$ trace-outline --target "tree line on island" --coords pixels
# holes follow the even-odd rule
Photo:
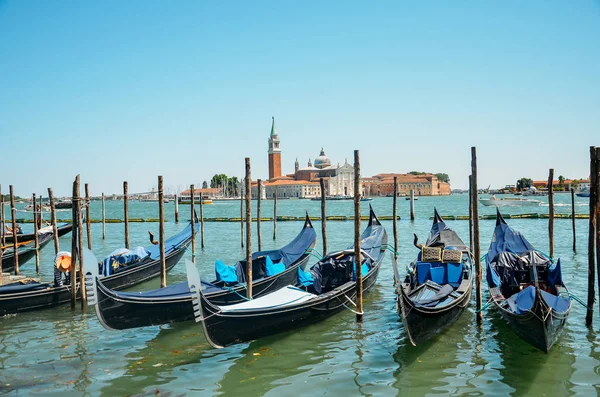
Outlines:
[[[534,185],[532,179],[523,177],[516,182],[516,190],[521,191],[526,190],[530,188]],[[558,178],[558,185],[552,190],[559,191],[566,191],[565,182],[566,178],[561,175]],[[580,179],[575,179],[569,184],[573,189],[577,190],[580,184]]]
[[[450,183],[450,179],[447,173],[435,173],[432,175],[435,175],[437,177],[438,181],[443,182]],[[429,173],[417,171],[411,171],[407,173],[411,175],[422,175],[431,174]]]

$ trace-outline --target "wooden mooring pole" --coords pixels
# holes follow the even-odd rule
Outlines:
[[[195,191],[195,187],[192,183],[190,186],[190,201],[191,217],[192,239],[191,243],[192,255],[192,262],[196,264],[196,244],[195,221],[195,196],[194,198]],[[200,207],[202,207],[202,193],[200,196]]]
[[[85,265],[83,252],[84,248],[83,239],[83,219],[81,200],[80,198],[77,203],[78,207],[79,207],[77,220],[78,226],[78,258],[80,267],[78,273],[78,279],[80,287],[81,309],[84,310],[87,304],[86,288],[85,283]],[[89,248],[91,251],[91,235],[88,241]],[[89,207],[86,199],[86,214]],[[87,183],[85,186],[86,190],[87,190]]]
[[[240,189],[240,212],[241,242],[241,247],[244,248],[244,194],[245,188],[243,184],[242,185],[242,189]]]
[[[246,261],[247,283],[247,298],[252,300],[252,266],[251,231],[252,227],[251,206],[251,173],[250,158],[245,158],[245,184],[246,218]]]
[[[327,244],[326,221],[326,195],[323,176],[318,179],[320,183],[321,197],[321,223],[322,229],[323,251],[323,256],[327,255]]]
[[[203,204],[204,197],[203,196],[203,192],[202,194],[201,192],[199,201],[200,203],[199,207],[200,211],[200,231],[201,245],[201,249],[204,250],[205,244],[204,242],[205,238],[204,225]]]
[[[77,175],[73,184],[72,197],[72,233],[71,256],[71,267],[69,273],[71,284],[71,309],[75,311],[77,295],[77,272],[78,246],[78,234],[80,231],[78,228],[78,221],[80,205],[79,195],[80,185],[80,175]]]
[[[357,322],[362,322],[363,318],[363,303],[362,266],[360,240],[360,193],[360,163],[359,150],[354,150],[354,251],[356,271],[356,294],[357,303],[356,301],[357,311],[356,318]]]
[[[42,196],[40,193],[39,202],[39,208],[40,206],[39,212],[38,225],[38,229],[43,227],[43,203]],[[35,202],[34,203],[35,205]]]
[[[598,200],[596,196],[598,182],[598,163],[596,160],[596,147],[590,146],[590,186],[589,209],[589,224],[588,247],[588,292],[587,303],[586,326],[591,326],[592,322],[595,299],[595,275],[596,271],[595,264],[595,245],[597,226],[596,219]]]
[[[410,219],[413,223],[415,219],[414,200],[414,189],[411,189],[410,192]]]
[[[576,252],[576,218],[575,201],[575,197],[574,188],[570,189],[571,194],[572,208],[572,212],[571,216],[572,220],[573,240],[573,252]]]
[[[179,206],[178,199],[178,193],[175,193],[175,207],[174,205],[175,211],[175,222],[178,223],[179,221],[179,211],[178,204]],[[192,223],[194,223],[194,218],[192,215]]]
[[[105,196],[103,192],[102,194],[101,202],[102,206],[102,210],[101,208],[102,214],[102,238],[104,241],[106,237],[105,228],[106,221],[105,214]]]
[[[277,219],[277,201],[278,189],[276,185],[275,189],[274,198],[274,206],[273,225],[273,240],[276,240]]]
[[[469,175],[469,185],[468,183],[469,189],[469,236],[470,250],[472,254],[474,249],[473,236],[473,199],[472,201],[473,196],[471,193],[473,189],[472,188],[472,175]]]
[[[129,249],[129,229],[128,222],[129,224],[128,211],[128,182],[124,180],[123,184],[124,200],[124,230],[125,248]]]
[[[482,273],[480,257],[481,255],[480,247],[479,230],[478,201],[477,172],[477,164],[476,147],[471,147],[471,154],[472,158],[471,163],[471,195],[472,211],[473,233],[473,240],[474,250],[473,255],[475,256],[476,282],[476,297],[477,319],[478,324],[482,323],[483,318],[481,310],[482,308]]]
[[[393,224],[394,246],[394,257],[396,264],[398,259],[398,247],[397,224],[397,205],[398,185],[397,178],[395,175],[394,179],[393,200]],[[402,280],[397,280],[395,281],[399,282]]]
[[[595,171],[596,175],[595,180],[595,193],[594,197],[595,201],[595,226],[596,266],[596,272],[598,279],[598,288],[599,300],[600,298],[600,147],[595,147]],[[591,218],[591,212],[590,215]]]
[[[554,256],[554,208],[553,185],[553,181],[554,169],[549,169],[548,186],[549,213],[548,229],[549,245],[549,254],[552,259]]]
[[[158,188],[159,210],[159,239],[160,249],[161,271],[161,288],[165,288],[167,284],[166,279],[166,266],[165,247],[164,224],[164,207],[163,184],[163,177],[158,175]]]
[[[37,194],[33,193],[32,199],[34,211],[34,235],[35,251],[36,269],[36,273],[40,274],[40,268],[39,247],[39,241],[38,232],[39,228],[38,221],[39,216],[38,214],[36,202],[36,195]],[[41,209],[41,203],[40,205],[40,211]]]
[[[595,147],[591,146],[590,149],[590,186],[589,209],[589,220],[588,243],[588,292],[587,303],[586,326],[591,326],[592,321],[595,292],[595,243],[596,221],[595,217],[596,209],[595,188],[596,182],[596,172]]]
[[[5,238],[4,215],[4,200],[3,198],[1,184],[0,185],[0,248],[0,285],[3,285],[3,272],[2,265],[1,254],[4,249],[5,245]]]
[[[89,187],[87,182],[85,185],[85,202],[86,212],[85,210],[86,215],[85,217],[86,221],[86,225],[87,239],[88,248],[91,252],[92,248],[92,244],[91,221],[91,214],[90,216],[91,211],[90,206],[91,204],[89,192]]]
[[[13,185],[9,185],[11,211],[11,214],[13,241],[14,263],[15,275],[19,275],[18,247],[18,238],[16,220],[16,211],[14,199],[14,194]],[[35,208],[35,202],[34,205]]]
[[[258,247],[258,251],[262,251],[262,246],[261,225],[261,205],[262,199],[261,194],[262,180],[258,178],[257,183],[257,235]]]
[[[55,255],[58,254],[59,250],[59,239],[57,227],[56,216],[56,212],[54,199],[53,192],[52,188],[48,188],[49,200],[50,204],[51,222],[53,230],[53,237],[54,243]]]

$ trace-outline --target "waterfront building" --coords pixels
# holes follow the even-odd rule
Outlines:
[[[450,183],[439,181],[436,175],[427,173],[418,175],[408,174],[383,173],[370,177],[361,178],[362,189],[365,196],[389,196],[393,195],[394,187],[394,177],[397,177],[398,188],[397,190],[399,195],[409,195],[411,190],[414,190],[415,195],[431,196],[442,195],[447,195],[451,194]]]

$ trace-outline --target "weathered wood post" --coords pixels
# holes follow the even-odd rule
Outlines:
[[[4,247],[5,245],[5,236],[6,232],[5,227],[4,204],[4,197],[3,197],[1,185],[0,186],[0,226],[1,246]],[[1,278],[1,272],[2,274],[1,267],[1,260],[0,263],[0,280]]]
[[[318,179],[320,183],[321,197],[321,219],[322,229],[323,251],[323,256],[327,255],[327,244],[326,221],[326,195],[323,176]]]
[[[359,150],[354,150],[354,210],[354,251],[356,271],[356,277],[357,311],[356,318],[357,322],[362,322],[363,318],[363,301],[362,274],[362,265],[360,241],[360,225],[361,221],[360,216],[360,165]]]
[[[83,224],[82,218],[83,216],[81,202],[80,198],[77,203],[78,207],[79,207],[77,220],[78,224],[78,257],[80,266],[78,272],[79,278],[81,305],[81,309],[84,310],[87,304],[86,288],[85,283],[85,265],[83,252],[84,248],[83,239]],[[88,242],[91,251],[91,239]],[[85,186],[87,187],[87,183]],[[87,199],[86,204],[87,206]],[[86,193],[87,196],[87,190]]]
[[[1,254],[4,249],[5,245],[5,238],[4,215],[4,200],[3,198],[1,184],[0,185],[0,285],[3,285],[3,272],[2,265]]]
[[[78,273],[77,269],[78,255],[78,234],[80,231],[78,228],[78,221],[80,205],[79,199],[80,181],[80,175],[77,175],[73,183],[72,198],[72,233],[71,256],[71,267],[69,272],[71,284],[71,309],[74,310],[76,305],[77,293],[77,287]]]
[[[205,246],[204,239],[204,225],[203,206],[203,199],[204,201],[203,193],[200,193],[200,201],[199,199],[200,205],[200,230],[201,244],[201,248],[203,251]]]
[[[40,270],[39,247],[39,241],[38,232],[39,228],[38,221],[38,214],[36,208],[36,195],[37,194],[33,193],[32,202],[33,202],[34,210],[34,233],[35,251],[36,269],[36,273],[38,273],[39,275]],[[41,210],[41,206],[40,204],[40,208]]]
[[[277,202],[278,190],[277,186],[275,186],[274,201],[274,206],[273,225],[273,240],[277,239],[276,238],[277,220]]]
[[[125,248],[129,249],[129,237],[128,216],[128,182],[124,180],[123,184],[124,200],[124,230]]]
[[[261,225],[261,188],[262,180],[258,178],[257,183],[257,235],[258,247],[258,251],[262,251],[262,246]]]
[[[246,173],[245,178],[246,223],[246,260],[247,282],[247,298],[252,300],[252,266],[251,231],[252,227],[251,206],[251,175],[250,158],[245,158],[245,169]]]
[[[4,215],[4,197],[3,199],[1,184],[0,185],[0,248],[0,255],[4,249],[5,245],[5,238]],[[0,257],[0,285],[4,284],[3,283],[3,278],[2,274],[3,272],[2,265],[2,261]]]
[[[468,183],[469,189],[469,234],[470,250],[472,254],[474,249],[473,236],[473,210],[472,179],[472,175],[469,175],[469,185]],[[477,203],[477,200],[474,202]]]
[[[474,250],[473,255],[475,256],[476,280],[476,294],[477,316],[478,325],[482,323],[483,318],[481,310],[482,308],[482,273],[480,256],[481,256],[480,246],[479,231],[478,203],[477,196],[478,198],[477,175],[477,166],[476,147],[471,147],[471,154],[472,158],[471,163],[471,195],[472,211],[473,233],[473,240]]]
[[[397,264],[398,257],[398,247],[397,226],[397,196],[398,192],[397,191],[398,185],[396,176],[394,176],[393,202],[393,224],[394,246],[394,257]],[[395,281],[399,282],[402,280],[397,280]]]
[[[43,226],[43,204],[42,195],[40,195],[39,200],[39,207],[40,205],[38,224],[38,228],[42,228]]]
[[[244,197],[244,190],[245,190],[244,186],[241,187],[244,189],[240,189],[240,217],[241,237],[241,247],[244,248]]]
[[[596,222],[597,206],[596,187],[598,183],[598,174],[597,170],[598,164],[596,160],[596,148],[592,146],[590,148],[590,187],[589,210],[589,224],[588,247],[588,292],[587,303],[586,326],[592,325],[592,321],[595,293],[594,287],[595,285],[595,240],[597,224]]]
[[[414,202],[414,189],[411,189],[410,192],[410,218],[413,223],[415,219]]]
[[[105,228],[105,196],[103,192],[102,195],[101,201],[102,207],[102,238],[104,241],[106,237]]]
[[[163,184],[163,177],[158,175],[158,188],[159,210],[159,239],[160,249],[161,271],[161,288],[166,288],[166,266],[165,247],[164,224],[164,207]]]
[[[194,198],[195,191],[195,187],[193,183],[190,187],[190,201],[191,217],[192,239],[191,243],[192,255],[192,262],[196,264],[196,243],[195,220],[195,196]],[[202,206],[202,194],[200,197],[200,209]]]
[[[86,221],[86,227],[87,237],[88,249],[92,251],[92,244],[91,221],[91,208],[90,210],[91,202],[89,192],[88,182],[84,185],[85,187],[85,200],[86,212],[85,210],[86,216],[85,215]],[[81,262],[83,263],[83,259]]]
[[[575,197],[574,188],[570,189],[571,194],[572,208],[572,212],[571,216],[572,220],[573,240],[573,251],[576,252],[576,218],[575,201]]]
[[[9,185],[10,196],[11,214],[12,226],[13,232],[13,240],[14,262],[14,269],[16,275],[20,274],[19,270],[18,251],[18,238],[16,220],[16,210],[15,206],[14,197],[13,185]],[[35,208],[35,203],[34,206]]]
[[[52,188],[48,188],[49,199],[50,205],[51,218],[51,222],[53,230],[53,235],[55,254],[58,254],[59,250],[59,239],[57,227],[56,216],[56,212],[54,198]]]
[[[549,169],[548,186],[549,213],[548,233],[549,239],[549,253],[550,257],[554,258],[554,208],[553,185],[553,181],[554,169]]]
[[[175,222],[178,223],[179,221],[179,211],[178,204],[179,206],[178,199],[178,193],[175,193],[175,214]],[[192,223],[194,223],[193,219],[194,219],[192,215]]]
[[[595,238],[596,254],[596,265],[597,267],[596,272],[598,279],[598,292],[600,298],[600,147],[595,147],[595,169],[596,175],[595,182],[595,196],[594,194],[595,202],[595,230],[596,234]]]

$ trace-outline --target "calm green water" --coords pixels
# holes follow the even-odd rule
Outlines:
[[[191,323],[116,332],[104,331],[92,311],[71,313],[69,306],[0,318],[0,394],[17,395],[153,395],[158,391],[163,395],[260,395],[283,396],[316,395],[445,395],[492,396],[521,395],[552,396],[574,395],[591,396],[600,394],[600,339],[597,334],[600,317],[596,314],[593,330],[584,326],[585,311],[579,304],[574,306],[564,333],[549,355],[541,353],[514,336],[493,311],[485,312],[483,327],[477,327],[473,311],[466,311],[452,328],[426,345],[410,347],[395,310],[391,262],[386,258],[375,289],[366,296],[364,324],[356,324],[354,313],[343,312],[318,324],[251,343],[215,350],[208,345],[198,325]],[[412,232],[426,238],[434,205],[442,214],[467,215],[468,195],[456,195],[448,197],[422,197],[416,203],[417,221],[408,222],[408,201],[400,200],[398,208],[402,220],[398,221],[401,270],[417,254],[412,242]],[[587,220],[577,220],[577,255],[572,252],[571,220],[556,219],[555,224],[556,254],[563,259],[564,280],[575,294],[585,299],[587,284]],[[231,263],[243,256],[238,223],[206,223],[206,249],[199,253],[199,269],[204,277],[211,278],[216,258]],[[107,240],[101,240],[101,224],[92,224],[94,250],[99,258],[123,244],[123,224],[106,224]],[[547,220],[514,219],[507,222],[523,232],[537,248],[547,251]],[[263,223],[263,248],[273,248],[284,244],[296,235],[302,226],[301,222],[279,222],[277,241],[272,240],[273,223]],[[352,240],[353,222],[328,222],[329,249],[345,248]],[[278,214],[299,216],[306,210],[317,217],[320,203],[305,200],[280,200]],[[147,245],[147,230],[158,232],[158,223],[134,223],[130,225],[131,245]],[[239,203],[217,203],[205,206],[206,217],[239,216]],[[157,204],[131,202],[130,217],[157,217]],[[352,215],[352,201],[328,202],[328,215]],[[42,250],[42,278],[51,279],[52,246]],[[167,216],[166,233],[171,236],[186,225],[173,223],[173,203],[166,205]],[[482,247],[487,247],[494,227],[494,221],[480,221]],[[379,215],[391,214],[391,198],[380,198],[371,202]],[[107,218],[122,217],[122,202],[107,202]],[[468,241],[468,221],[448,221],[449,225]],[[570,212],[570,195],[558,195],[556,212]],[[181,262],[169,275],[168,283],[185,280],[184,266]],[[548,206],[536,208],[506,208],[507,213],[547,212]],[[587,199],[576,199],[577,213],[587,212]],[[93,202],[92,217],[100,218],[100,202]],[[34,274],[34,261],[22,266],[23,273]],[[272,216],[272,202],[265,202],[263,216]],[[180,217],[188,219],[189,206],[180,206]],[[70,237],[65,235],[60,242],[62,247],[70,247]],[[157,280],[138,287],[144,289],[157,287]],[[383,222],[392,240],[392,223]],[[481,213],[495,213],[493,208],[480,207]],[[320,237],[316,246],[321,249]]]

